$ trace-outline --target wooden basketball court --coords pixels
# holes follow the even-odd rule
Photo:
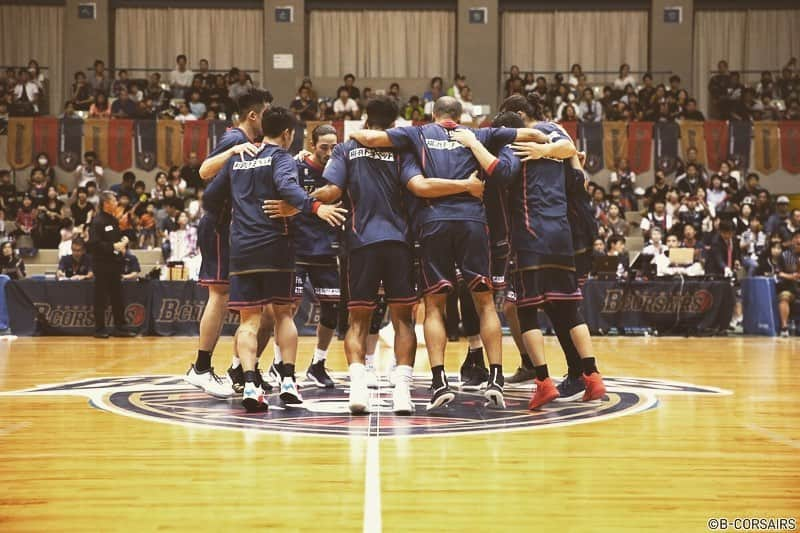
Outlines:
[[[143,415],[128,416],[90,406],[86,396],[60,393],[0,395],[0,531],[310,530],[331,531],[706,531],[709,518],[800,516],[800,409],[797,397],[800,349],[798,341],[749,338],[603,338],[596,341],[601,371],[610,378],[649,378],[713,388],[712,393],[691,394],[662,382],[618,382],[637,392],[638,412],[606,417],[582,406],[582,419],[574,423],[480,433],[484,409],[475,401],[474,433],[433,434],[421,437],[307,434],[259,431],[260,420],[248,420],[251,429],[222,429]],[[0,392],[107,377],[158,376],[183,373],[192,359],[196,338],[143,338],[103,341],[81,338],[28,338],[0,344]],[[237,416],[238,402],[220,403],[209,424],[224,424]],[[546,344],[553,375],[564,371],[563,357],[551,337]],[[449,344],[447,371],[456,372],[466,344]],[[345,370],[341,344],[335,341],[328,359],[332,370]],[[229,364],[230,340],[218,347],[215,363],[220,374]],[[150,405],[199,395],[181,390],[158,396]],[[305,369],[314,340],[302,338],[300,368]],[[416,371],[426,377],[427,360],[421,349]],[[506,372],[514,371],[517,356],[507,355]],[[609,405],[624,398],[609,387]],[[431,424],[419,402],[420,425]],[[114,403],[113,385],[106,397]],[[507,354],[515,354],[507,338]]]

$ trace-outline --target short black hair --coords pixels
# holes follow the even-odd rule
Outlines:
[[[318,142],[320,137],[326,135],[331,135],[329,134],[337,135],[336,129],[332,126],[328,124],[323,124],[316,127],[312,132],[312,141],[315,146]]]
[[[509,97],[500,105],[500,112],[507,111],[516,113],[521,112],[532,119],[541,120],[541,110],[537,101],[532,98],[527,98],[524,96],[516,94]]]
[[[262,118],[262,130],[267,138],[278,138],[284,131],[289,130],[293,131],[296,127],[297,121],[293,113],[286,108],[278,106],[275,106],[266,111]]]
[[[377,127],[382,129],[386,129],[390,128],[397,118],[399,113],[397,103],[391,98],[385,95],[378,95],[370,99],[366,104],[367,120],[367,127]]]
[[[610,237],[608,241],[608,249],[610,250],[613,246],[619,242],[625,243],[626,241],[624,237],[619,235],[615,235],[611,237]]]
[[[72,239],[71,244],[72,246],[77,245],[83,249],[87,248],[86,247],[86,243],[85,241],[82,237],[78,236],[77,236]]]
[[[760,181],[760,177],[757,173],[753,172],[752,172],[748,174],[746,179],[749,180],[750,178],[754,178],[757,180],[755,181]]]
[[[681,80],[680,76],[676,75],[672,75],[671,77],[670,75],[669,82],[671,83],[674,81],[680,82]]]
[[[649,72],[645,72],[642,78],[644,80],[648,79],[652,80],[653,78],[652,74]]]
[[[266,96],[264,92],[257,89],[251,89],[240,96],[237,100],[237,106],[240,117],[243,117],[251,111],[259,112],[264,105],[266,105]]]
[[[350,79],[355,80],[355,76],[351,73],[349,73],[344,76],[344,80]]]
[[[185,61],[187,61],[187,56],[184,54],[179,54],[176,58],[176,62],[180,61],[182,59]]]
[[[492,121],[492,127],[497,128],[501,127],[516,128],[523,128],[525,124],[521,117],[516,112],[508,111],[502,111],[495,115]]]
[[[146,186],[145,182],[141,180],[137,180],[134,185],[135,189],[137,187],[146,187]]]
[[[732,232],[733,230],[733,225],[731,221],[727,219],[721,219],[719,225],[719,232]]]
[[[87,158],[91,157],[95,159],[97,158],[97,156],[96,152],[92,151],[88,151],[84,153],[84,158]]]
[[[134,181],[135,183],[136,177],[134,173],[130,171],[125,171],[127,172],[123,173],[122,180],[125,181]]]
[[[454,120],[458,120],[461,116],[463,111],[462,105],[456,98],[447,96],[441,97],[435,102],[432,115],[448,117]]]

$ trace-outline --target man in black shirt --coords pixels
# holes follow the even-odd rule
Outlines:
[[[117,199],[113,192],[107,191],[100,194],[100,210],[90,224],[88,247],[93,259],[95,278],[94,312],[95,318],[95,338],[109,338],[109,333],[105,326],[105,312],[108,298],[111,302],[114,322],[113,335],[119,337],[134,337],[134,333],[124,329],[125,323],[121,280],[124,263],[124,256],[128,239],[122,235],[118,222],[114,214],[117,207]]]

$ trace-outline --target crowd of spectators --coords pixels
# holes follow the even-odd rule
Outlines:
[[[749,85],[744,82],[739,72],[729,70],[729,66],[726,60],[719,61],[717,71],[711,79],[708,88],[711,102],[709,111],[712,118],[726,120],[800,120],[800,73],[797,58],[791,58],[782,69],[780,75],[776,76],[770,71],[763,71],[758,82]]]

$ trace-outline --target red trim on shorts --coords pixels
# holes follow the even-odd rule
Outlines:
[[[448,287],[452,290],[454,288],[453,284],[447,280],[442,280],[434,285],[423,290],[423,294],[426,295],[430,294],[439,290],[443,287]]]
[[[217,264],[217,274],[216,279],[221,279],[221,242],[219,232],[215,229],[216,246],[217,256],[216,254]]]
[[[198,279],[198,285],[203,286],[212,286],[223,285],[227,286],[231,283],[227,280],[213,279]]]
[[[494,289],[491,279],[484,276],[478,276],[472,280],[468,285],[469,290],[473,290],[476,286],[482,283],[490,290]]]

